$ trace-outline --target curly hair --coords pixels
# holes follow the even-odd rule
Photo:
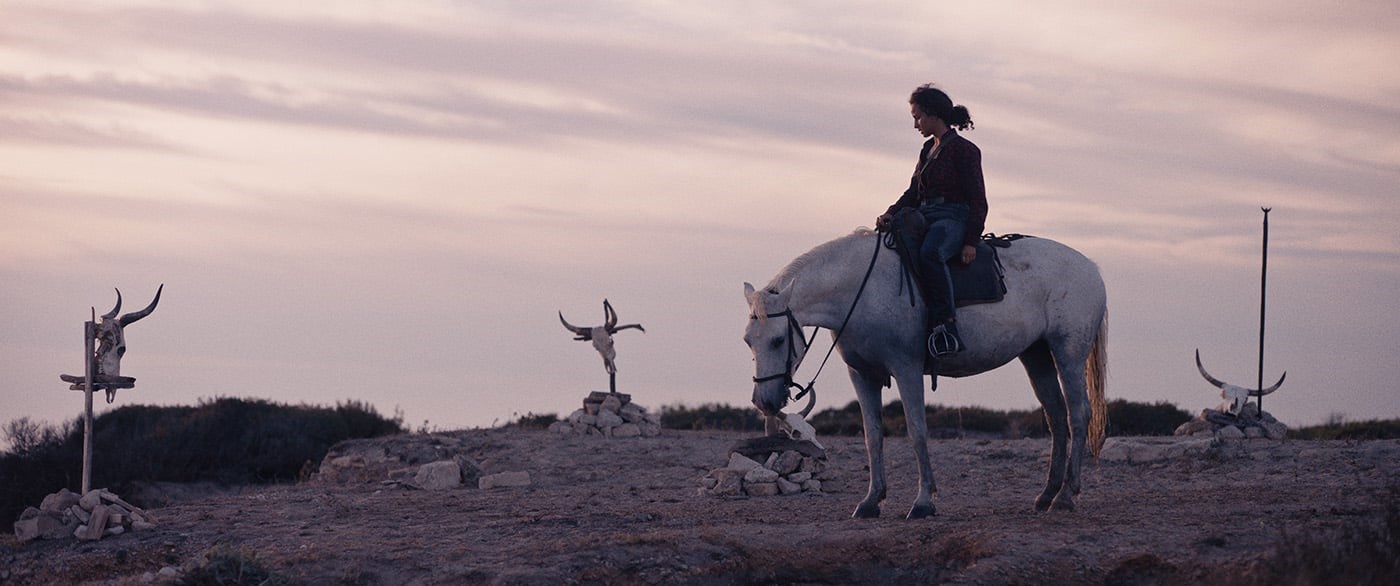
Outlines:
[[[932,84],[925,84],[915,89],[910,96],[909,102],[917,107],[927,115],[938,117],[951,127],[961,130],[973,129],[974,125],[968,110],[964,105],[955,105],[949,96],[943,91],[937,88]]]

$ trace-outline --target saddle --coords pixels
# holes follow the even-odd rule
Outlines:
[[[998,248],[1008,248],[1013,241],[1026,237],[1020,234],[998,235],[989,233],[983,235],[976,245],[977,252],[974,261],[969,265],[956,258],[947,263],[953,286],[954,305],[958,308],[976,304],[994,303],[1002,300],[1007,290],[1004,280],[1004,269],[997,252]],[[919,280],[929,277],[920,274],[914,243],[921,242],[928,226],[916,212],[906,214],[899,214],[891,225],[891,238],[887,238],[886,246],[895,249],[901,258],[907,280],[915,282],[921,293],[927,291],[928,284]],[[925,301],[930,297],[924,294]]]

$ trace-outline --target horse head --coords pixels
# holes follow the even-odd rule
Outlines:
[[[745,296],[750,308],[750,318],[744,334],[744,340],[753,353],[756,370],[752,402],[764,415],[781,417],[781,411],[788,401],[789,388],[795,386],[792,376],[808,349],[807,341],[789,306],[794,282],[790,281],[781,287],[758,291],[749,283],[745,283]]]

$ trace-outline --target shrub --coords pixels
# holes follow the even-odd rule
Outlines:
[[[1321,425],[1301,428],[1290,431],[1289,436],[1298,439],[1318,440],[1339,439],[1359,440],[1368,439],[1400,439],[1400,419],[1382,420],[1373,420],[1357,422],[1346,422],[1338,416],[1331,419],[1328,423]]]
[[[553,413],[545,414],[535,414],[531,412],[524,415],[520,416],[510,424],[516,427],[531,429],[546,429],[552,424],[559,421],[558,415]]]
[[[1171,436],[1177,427],[1191,419],[1191,414],[1168,402],[1157,402],[1152,404],[1138,403],[1119,399],[1108,402],[1108,436]]]
[[[265,483],[296,480],[304,470],[316,466],[331,446],[342,440],[403,432],[400,419],[385,419],[367,404],[351,401],[333,408],[282,405],[260,400],[221,398],[191,406],[123,406],[94,418],[93,487],[108,487],[120,493],[128,491],[134,482],[159,481],[177,482],[212,481],[227,484]],[[14,519],[25,506],[32,506],[60,488],[80,489],[83,434],[80,420],[58,428],[37,426],[27,421],[11,422],[5,429],[20,440],[13,449],[0,457],[0,515],[0,519]]]
[[[682,405],[666,406],[661,408],[661,424],[666,429],[698,430],[753,431],[762,431],[764,427],[763,418],[755,408],[741,408],[709,402],[693,409]]]

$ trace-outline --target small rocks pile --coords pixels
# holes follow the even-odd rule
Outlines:
[[[700,495],[723,497],[790,495],[804,493],[822,493],[822,480],[828,480],[825,451],[808,441],[795,441],[781,436],[769,436],[744,441],[730,450],[728,465],[713,470],[701,479]]]
[[[151,529],[155,527],[152,517],[146,512],[105,489],[94,489],[80,496],[65,488],[44,498],[39,508],[28,507],[14,524],[14,531],[18,540],[25,541],[36,539],[61,539],[72,537],[85,541],[98,540],[105,536],[115,536],[129,531]]]
[[[1194,418],[1178,427],[1174,432],[1175,436],[1208,437],[1227,439],[1250,439],[1265,438],[1275,440],[1285,439],[1288,431],[1287,425],[1280,422],[1267,412],[1261,413],[1256,403],[1246,403],[1237,416],[1224,409],[1205,409]]]
[[[552,423],[549,427],[549,431],[563,435],[600,435],[608,437],[651,437],[659,435],[661,430],[661,420],[659,414],[648,413],[646,408],[631,402],[631,396],[623,393],[609,393],[593,391],[583,401],[583,407],[570,414],[566,420]]]
[[[331,447],[313,478],[315,482],[338,485],[376,483],[388,487],[429,490],[444,490],[462,487],[487,489],[501,487],[522,487],[531,485],[530,474],[525,471],[484,472],[482,465],[469,455],[472,445],[460,438],[441,434],[402,434],[397,436],[343,441]]]

